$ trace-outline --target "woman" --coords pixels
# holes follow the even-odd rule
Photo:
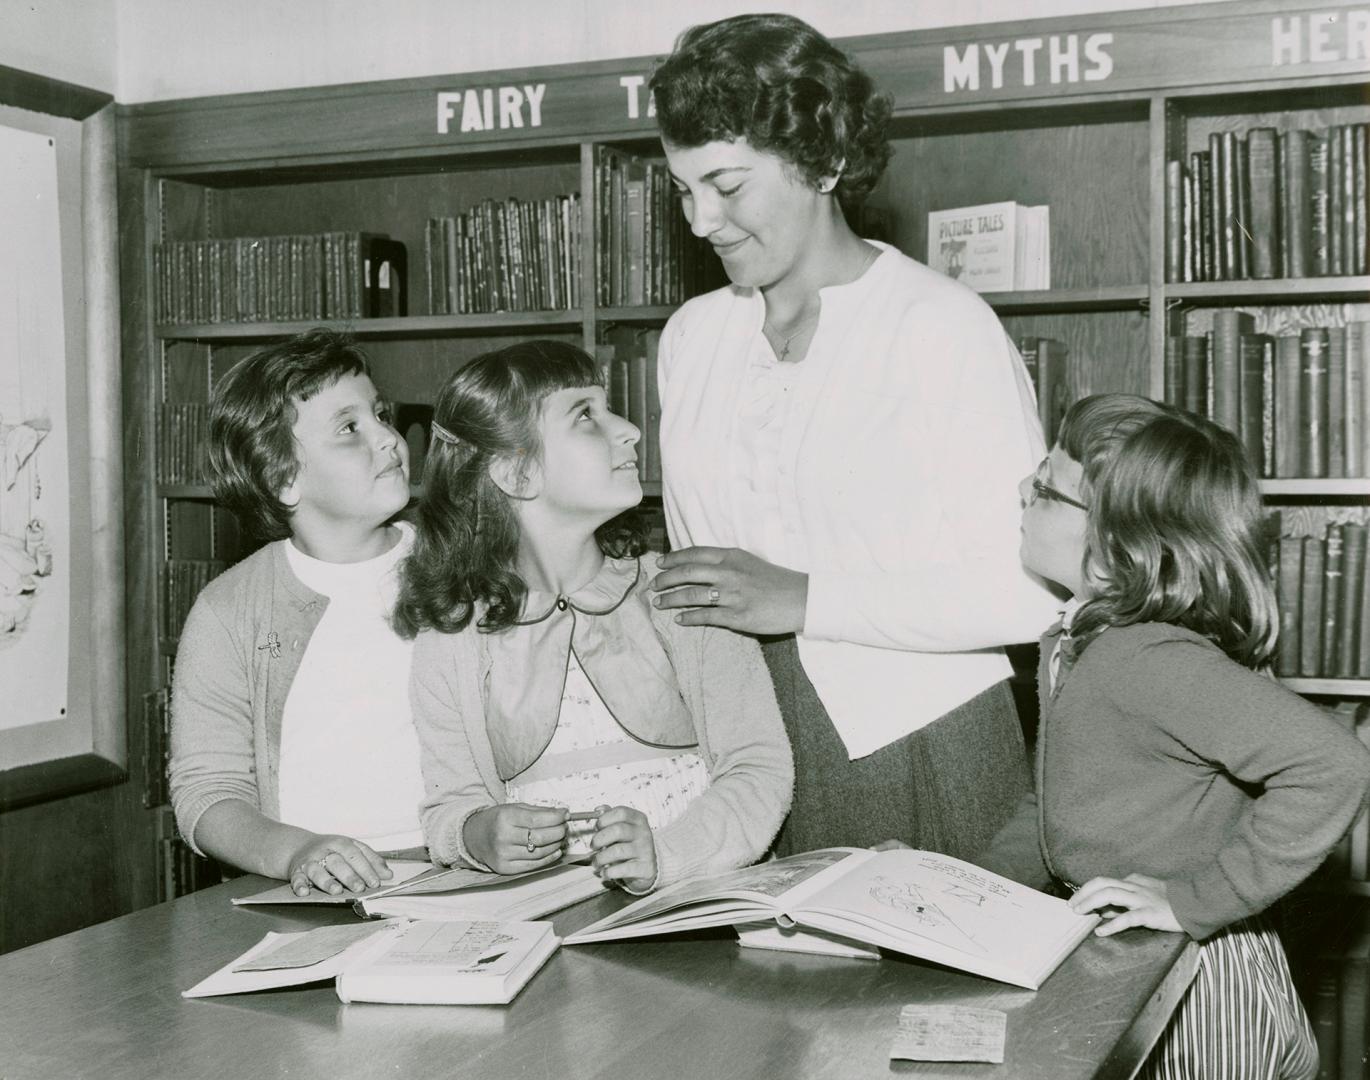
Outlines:
[[[845,217],[875,185],[890,155],[885,133],[890,107],[862,71],[813,28],[789,15],[748,15],[690,29],[651,79],[666,157],[695,234],[714,244],[732,284],[685,304],[667,324],[659,350],[665,504],[673,545],[653,583],[659,604],[687,624],[723,626],[761,636],[795,753],[796,802],[776,848],[783,854],[831,844],[867,845],[889,838],[963,857],[983,849],[1028,786],[1022,739],[1006,678],[1011,670],[998,645],[1035,638],[1060,606],[1019,564],[1017,482],[1045,453],[1026,372],[991,310],[970,290],[851,230]]]

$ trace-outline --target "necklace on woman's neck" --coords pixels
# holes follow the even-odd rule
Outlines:
[[[821,309],[796,325],[786,336],[767,319],[764,324],[763,329],[768,329],[777,339],[781,339],[781,343],[776,350],[777,360],[782,362],[786,361],[790,352],[792,345],[809,326],[816,322],[821,312]]]

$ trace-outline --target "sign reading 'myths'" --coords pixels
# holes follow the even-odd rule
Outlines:
[[[961,47],[949,44],[943,48],[943,88],[948,94],[959,90],[1000,89],[1006,87],[1032,87],[1040,83],[1055,84],[1103,81],[1113,73],[1113,59],[1109,51],[1114,41],[1113,33],[1101,32],[1083,36],[1073,33],[1028,37],[1002,42],[973,42]]]

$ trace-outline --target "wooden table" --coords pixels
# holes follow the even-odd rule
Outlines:
[[[295,930],[354,918],[346,908],[233,908],[228,899],[267,887],[262,878],[247,877],[0,957],[0,1078],[71,1078],[369,1078],[531,1077],[564,1080],[583,1078],[856,1078],[901,1075],[1059,1080],[1130,1076],[1194,974],[1197,949],[1183,936],[1131,930],[1114,939],[1088,939],[1036,993],[894,956],[872,962],[740,949],[729,930],[561,948],[510,1006],[401,1006],[340,1003],[330,984],[189,1002],[178,994],[258,941],[267,930]],[[999,1008],[1009,1013],[1005,1065],[892,1062],[888,1055],[901,1006],[908,1003],[956,1003]],[[569,933],[624,902],[614,895],[587,901],[554,917],[558,933]]]

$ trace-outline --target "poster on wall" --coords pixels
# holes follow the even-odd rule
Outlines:
[[[48,136],[0,125],[0,236],[5,237],[5,257],[0,260],[0,685],[4,690],[0,730],[62,719],[66,714],[69,658],[71,573],[69,511],[70,500],[65,359],[56,147]]]

